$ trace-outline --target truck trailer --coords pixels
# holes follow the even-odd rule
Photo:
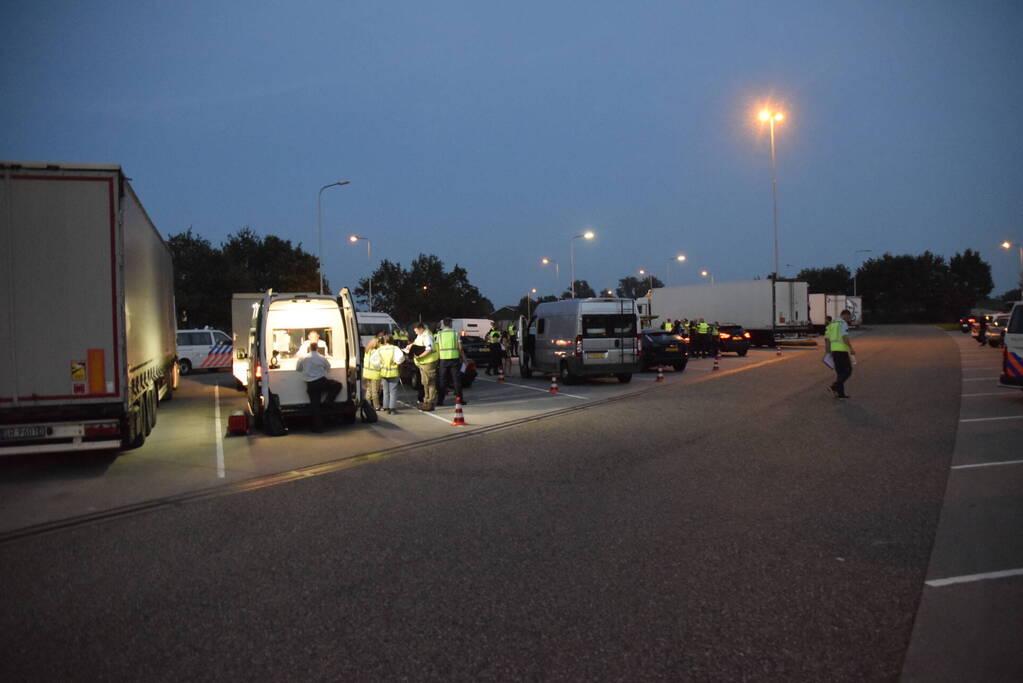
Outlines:
[[[809,329],[808,310],[808,286],[806,282],[780,279],[774,283],[774,296],[772,301],[772,279],[654,288],[649,295],[649,318],[662,322],[666,319],[702,318],[709,322],[742,325],[751,335],[751,342],[758,346],[769,346],[775,343],[774,336],[792,336],[806,333]],[[772,310],[777,314],[772,324]]]
[[[841,294],[809,294],[809,316],[814,331],[823,332],[826,325],[826,319],[829,315],[833,319],[838,319],[842,310],[849,310],[851,317],[850,326],[858,326],[861,320],[862,312],[861,297]]]
[[[158,402],[170,399],[177,382],[173,269],[171,254],[119,166],[28,162],[0,162],[0,279],[4,293],[0,300],[0,342],[8,355],[0,367],[0,454],[133,448],[141,445],[156,423]]]

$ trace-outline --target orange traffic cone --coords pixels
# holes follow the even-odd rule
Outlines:
[[[719,353],[715,355],[713,364],[712,371],[717,371],[720,369],[719,366],[720,353]]]
[[[782,354],[781,350],[779,346],[776,346],[776,356],[781,356]]]
[[[499,365],[498,370],[498,377],[496,381],[500,383],[506,382],[505,381],[505,376],[503,370],[503,366]]]
[[[466,423],[464,419],[462,407],[462,401],[461,397],[455,397],[455,404],[454,419],[450,424],[453,426],[466,426]]]
[[[549,393],[554,394],[560,393],[558,388],[557,381],[557,375],[552,375],[551,380],[551,384],[549,389]]]
[[[657,377],[655,381],[658,382],[664,382],[665,380],[663,373],[663,369],[662,366],[658,366],[658,372]]]

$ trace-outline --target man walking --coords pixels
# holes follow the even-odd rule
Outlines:
[[[309,345],[308,355],[299,359],[296,365],[296,369],[301,372],[306,383],[307,392],[310,402],[310,411],[313,422],[313,432],[323,432],[323,425],[321,411],[324,392],[326,396],[326,403],[331,406],[335,401],[342,388],[341,383],[326,377],[331,366],[329,361],[319,354],[319,346],[314,342]]]
[[[841,400],[849,398],[845,391],[844,385],[852,373],[852,358],[855,353],[848,337],[848,325],[851,315],[847,309],[840,312],[840,320],[832,321],[825,329],[825,356],[831,355],[837,380],[828,387],[828,391]]]
[[[461,366],[464,354],[461,342],[457,334],[452,328],[452,319],[446,317],[442,322],[442,329],[436,334],[435,341],[439,357],[438,406],[443,406],[449,386],[456,397],[466,404],[462,395],[461,376]]]

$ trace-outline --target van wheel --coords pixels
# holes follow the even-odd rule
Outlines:
[[[568,385],[577,384],[581,378],[570,371],[567,363],[563,361],[560,366],[559,373],[559,379],[562,384]]]
[[[192,365],[190,361],[186,359],[181,359],[178,361],[179,373],[182,375],[188,375],[192,369]]]
[[[743,357],[747,355],[748,353],[748,349],[743,349],[737,352],[738,356]]]
[[[685,362],[675,362],[672,366],[676,372],[681,372],[685,370],[687,363]]]
[[[620,383],[629,383],[632,378],[632,373],[621,373],[615,375]]]
[[[360,411],[361,415],[361,421],[364,423],[376,423],[378,420],[378,416],[376,410],[369,401],[363,399],[361,403],[361,407]]]

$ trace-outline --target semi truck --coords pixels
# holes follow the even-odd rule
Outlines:
[[[6,359],[0,366],[0,455],[9,454],[130,448],[140,446],[156,424],[158,403],[170,399],[177,384],[173,266],[170,252],[119,166],[0,161],[0,340]]]
[[[751,335],[751,342],[757,346],[772,346],[776,337],[803,335],[809,330],[808,307],[808,283],[800,281],[779,279],[772,284],[771,279],[709,284],[655,288],[648,294],[649,302],[639,311],[644,320],[687,319],[702,318],[709,322],[742,325]]]
[[[814,293],[809,295],[809,316],[812,327],[815,331],[822,332],[826,325],[826,319],[829,315],[833,319],[837,320],[842,310],[849,310],[851,317],[850,326],[858,326],[861,321],[862,311],[862,297],[839,294],[820,294]]]

